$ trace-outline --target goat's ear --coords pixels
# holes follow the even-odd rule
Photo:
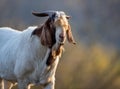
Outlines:
[[[74,41],[74,40],[71,29],[70,25],[68,25],[67,36],[68,42],[75,44],[77,43]]]
[[[69,19],[72,17],[67,15],[66,14],[66,18]]]
[[[42,29],[38,27],[38,28],[35,29],[32,33],[32,35],[35,35],[40,36],[42,31]]]
[[[46,13],[44,13],[32,12],[32,14],[38,17],[43,17],[50,16]]]
[[[41,37],[41,43],[42,45],[50,47],[52,44],[52,38],[50,33],[51,32],[46,29],[42,30],[42,31],[40,39]]]

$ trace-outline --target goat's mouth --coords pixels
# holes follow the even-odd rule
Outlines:
[[[64,39],[59,39],[59,43],[60,45],[64,45],[65,41]]]
[[[64,42],[61,42],[58,44],[63,45],[64,45]]]

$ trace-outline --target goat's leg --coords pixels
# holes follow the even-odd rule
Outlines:
[[[25,80],[18,80],[18,89],[28,89],[29,87],[28,86],[28,82]]]
[[[55,89],[54,86],[55,88],[55,83],[53,82],[51,82],[45,86],[44,89]]]
[[[11,89],[13,86],[13,84],[8,81],[4,80],[4,89]]]
[[[0,89],[4,89],[3,84],[4,86],[3,81],[0,77]]]

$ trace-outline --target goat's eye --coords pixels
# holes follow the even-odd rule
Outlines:
[[[53,13],[52,18],[55,18],[56,16],[56,14],[54,14]]]

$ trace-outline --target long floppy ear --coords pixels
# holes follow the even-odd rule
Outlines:
[[[50,47],[52,44],[52,38],[49,30],[47,29],[43,29],[41,35],[41,43],[42,45]]]
[[[67,36],[68,42],[75,44],[77,43],[74,41],[74,40],[71,29],[70,25],[68,25]]]

